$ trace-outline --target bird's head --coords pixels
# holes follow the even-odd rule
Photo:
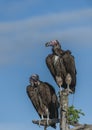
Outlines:
[[[31,84],[35,84],[36,86],[36,84],[39,80],[39,75],[35,74],[32,74],[29,79],[29,81]]]
[[[44,45],[47,47],[50,46],[55,47],[56,46],[60,46],[59,41],[58,40],[55,40],[48,42]]]

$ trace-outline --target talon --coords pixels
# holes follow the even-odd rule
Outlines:
[[[71,93],[73,93],[73,91],[69,88],[66,89],[68,94]]]

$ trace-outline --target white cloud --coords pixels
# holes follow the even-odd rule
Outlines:
[[[54,37],[60,37],[64,38],[69,37],[71,38],[72,36],[76,38],[75,39],[79,37],[77,36],[81,36],[80,41],[81,39],[85,39],[88,37],[90,41],[90,37],[92,24],[88,26],[88,22],[90,21],[91,23],[92,9],[88,9],[86,10],[82,10],[74,12],[61,13],[55,14],[51,14],[44,16],[32,17],[32,18],[21,21],[4,23],[0,23],[0,42],[2,43],[11,44],[11,45],[15,43],[15,42],[19,44],[24,44],[26,38],[26,45],[30,39],[33,43],[33,41],[39,41],[39,39],[46,39]],[[86,37],[81,37],[83,36],[88,36]]]
[[[0,29],[1,33],[2,31],[6,32],[9,31],[7,32],[13,31],[17,31],[21,30],[21,31],[25,30],[23,31],[30,29],[32,29],[32,31],[35,30],[42,28],[44,28],[52,26],[52,27],[57,25],[59,26],[63,24],[63,25],[72,24],[72,23],[75,24],[79,24],[78,22],[86,23],[85,22],[87,20],[88,20],[92,21],[91,16],[92,18],[92,9],[88,9],[84,10],[77,11],[71,12],[59,13],[55,13],[41,16],[32,17],[29,19],[18,21],[14,22],[10,22],[6,23],[8,22],[2,23],[4,22],[0,23]],[[85,21],[83,21],[84,19]]]
[[[21,55],[31,50],[32,52],[36,43],[40,43],[40,42],[53,39],[57,39],[71,45],[82,46],[87,46],[91,45],[92,38],[91,33],[92,35],[92,23],[91,25],[92,18],[91,20],[92,14],[92,9],[85,9],[87,10],[82,10],[73,12],[69,12],[53,14],[50,14],[42,16],[32,17],[32,18],[14,22],[10,22],[0,23],[0,64],[3,64],[11,61],[19,57],[19,54],[22,54]]]

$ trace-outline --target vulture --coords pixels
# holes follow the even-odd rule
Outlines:
[[[55,88],[54,90],[53,86],[46,82],[44,82],[39,79],[39,75],[35,74],[34,74],[29,78],[30,84],[29,86],[28,84],[26,91],[27,89],[27,94],[33,105],[41,119],[42,121],[45,117],[47,119],[47,123],[48,125],[48,120],[51,119],[58,119],[58,105],[59,107],[57,96],[55,92]],[[51,125],[51,127],[56,128],[56,124],[55,123]]]
[[[72,92],[73,93],[75,92],[76,80],[76,68],[75,63],[74,56],[72,55],[70,50],[65,50],[67,51],[62,50],[61,46],[58,40],[55,40],[48,42],[44,45],[47,47],[51,46],[52,48],[52,54],[49,54],[46,58],[46,64],[52,75],[55,81],[60,88],[61,91],[63,87],[65,90],[66,88]]]

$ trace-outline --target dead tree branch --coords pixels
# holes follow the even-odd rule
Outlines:
[[[59,119],[49,119],[48,122],[49,125],[47,125],[47,120],[45,119],[43,120],[35,120],[31,121],[35,124],[39,125],[39,121],[40,123],[40,125],[45,126],[49,126],[54,124],[55,123],[59,123]]]
[[[84,124],[85,125],[80,124],[80,125],[75,127],[69,130],[92,130],[92,125]]]
[[[68,112],[67,114],[68,110],[68,94],[69,94],[67,90],[64,90],[60,92],[60,120],[61,118],[60,123],[60,130],[68,130],[68,123],[67,118]]]

